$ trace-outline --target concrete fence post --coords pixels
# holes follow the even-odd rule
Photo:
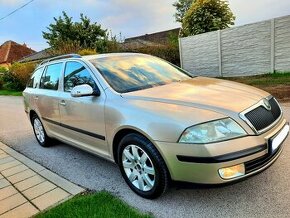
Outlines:
[[[219,69],[219,73],[220,77],[223,77],[222,66],[222,57],[221,42],[221,32],[219,29],[217,32],[217,38],[218,54],[218,59]]]
[[[179,49],[180,61],[180,65],[182,69],[183,67],[183,63],[182,50],[181,38],[179,36],[178,40],[179,44]]]
[[[272,19],[271,22],[271,54],[270,52],[271,56],[271,67],[270,72],[273,73],[275,72],[275,19]]]

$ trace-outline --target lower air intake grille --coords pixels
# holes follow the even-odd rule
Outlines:
[[[269,154],[269,153],[263,156],[253,160],[246,162],[245,161],[245,166],[246,174],[247,174],[251,172],[259,169],[266,165],[274,159],[279,153],[281,149],[281,146],[280,148],[276,150],[273,154]]]

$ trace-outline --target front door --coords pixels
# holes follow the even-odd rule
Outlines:
[[[100,89],[101,95],[99,96],[71,97],[70,92],[74,86],[85,84],[91,85],[93,89],[98,88],[96,81],[90,71],[82,62],[73,61],[66,62],[63,79],[63,92],[61,92],[61,97],[59,102],[61,125],[63,129],[62,133],[65,140],[79,147],[80,146],[85,149],[103,156],[109,156],[108,151],[108,147],[106,142],[106,138],[104,116],[104,105],[106,96],[102,89]]]

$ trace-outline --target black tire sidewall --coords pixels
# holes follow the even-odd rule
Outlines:
[[[167,177],[166,172],[167,169],[164,169],[164,165],[160,164],[160,161],[162,158],[158,151],[150,141],[144,137],[140,135],[136,134],[133,133],[126,136],[120,141],[118,149],[118,162],[120,169],[122,175],[126,182],[133,191],[139,195],[145,198],[152,199],[159,197],[166,190],[167,186],[166,181]],[[136,188],[131,182],[128,178],[124,170],[122,162],[122,153],[126,146],[130,145],[130,144],[139,146],[139,147],[145,151],[150,158],[153,164],[155,171],[155,182],[153,188],[149,191],[142,191]]]

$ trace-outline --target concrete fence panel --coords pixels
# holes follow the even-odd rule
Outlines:
[[[277,72],[290,71],[290,16],[279,18],[227,29],[183,38],[179,38],[181,63],[183,68],[195,74],[214,77],[221,76],[227,77],[238,76],[246,76]]]
[[[284,17],[276,19],[275,20],[275,70],[277,71],[282,71],[280,72],[286,71],[290,72],[290,16],[286,16],[288,17]]]
[[[181,47],[185,49],[181,52],[181,56],[182,66],[187,66],[184,68],[191,72],[197,74],[215,77],[215,76],[219,76],[218,44],[217,33],[215,32],[209,32],[209,33],[183,38],[181,40]]]
[[[264,22],[260,23],[248,25],[236,28],[232,28],[221,31],[221,40],[222,62],[222,72],[223,76],[228,77],[234,74],[240,76],[245,76],[270,72],[271,62],[270,58],[271,46],[270,47],[271,41],[271,27],[270,22]]]

